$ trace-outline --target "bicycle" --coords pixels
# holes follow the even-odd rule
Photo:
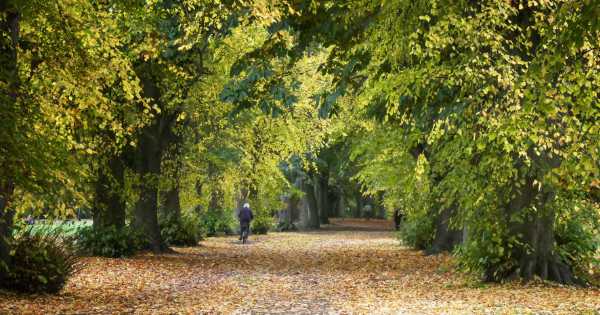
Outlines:
[[[241,228],[241,238],[242,244],[246,244],[247,242],[248,237],[249,233],[249,224],[247,225],[242,225]]]

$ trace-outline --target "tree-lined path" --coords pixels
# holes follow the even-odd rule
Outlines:
[[[250,245],[242,246],[231,236],[210,238],[202,242],[200,247],[186,248],[175,248],[175,253],[162,255],[142,254],[129,259],[85,258],[83,270],[70,279],[62,293],[55,296],[0,296],[0,313],[220,313],[317,314],[367,314],[464,314],[468,313],[511,314],[515,313],[594,314],[600,310],[600,290],[531,283],[524,285],[518,283],[502,284],[482,284],[452,270],[450,256],[426,256],[421,252],[400,247],[388,223],[376,220],[333,220],[333,224],[315,232],[272,233],[264,236],[252,236]]]

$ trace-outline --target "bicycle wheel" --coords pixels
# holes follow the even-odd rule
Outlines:
[[[242,243],[245,244],[246,244],[248,236],[248,232],[247,229],[244,229],[244,230],[242,234]]]

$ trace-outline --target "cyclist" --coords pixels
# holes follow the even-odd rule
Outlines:
[[[246,232],[245,237],[246,235],[246,238],[250,231],[250,222],[251,222],[253,218],[253,214],[250,208],[250,207],[249,203],[245,203],[240,211],[238,215],[238,217],[240,224],[240,240],[243,241],[244,235]]]

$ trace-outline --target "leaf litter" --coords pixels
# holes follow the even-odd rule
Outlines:
[[[146,253],[124,259],[84,258],[81,272],[72,277],[59,295],[21,295],[5,292],[0,292],[0,313],[53,314],[106,314],[121,313],[144,314],[288,314],[600,314],[600,288],[582,288],[535,282],[525,284],[518,282],[499,284],[481,283],[455,270],[450,255],[426,256],[421,252],[400,246],[388,223],[380,221],[340,220],[320,231],[306,232],[272,233],[268,235],[252,235],[248,245],[240,245],[235,236],[209,238],[201,242],[201,246],[188,248],[176,248],[174,253],[157,255]]]

